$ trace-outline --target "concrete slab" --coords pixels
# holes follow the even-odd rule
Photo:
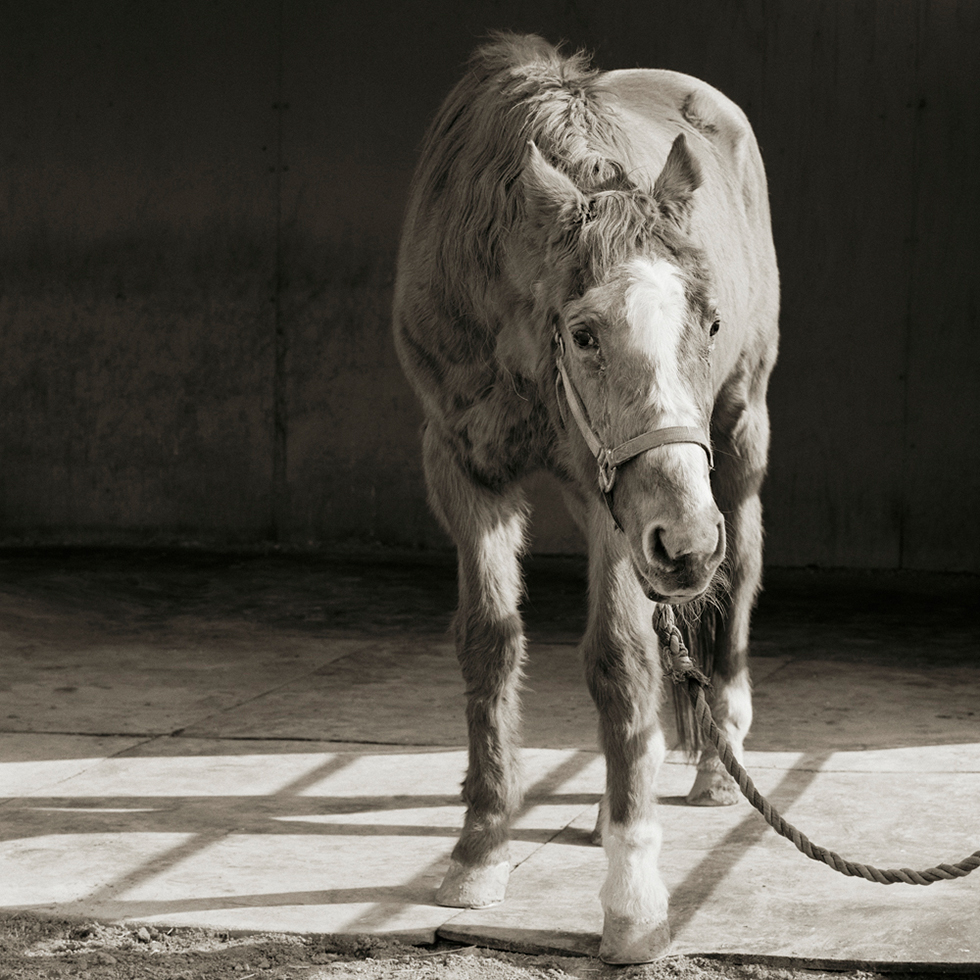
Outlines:
[[[32,558],[19,577],[11,558],[0,564],[0,638],[7,684],[0,697],[0,907],[133,921],[303,932],[374,932],[428,942],[438,935],[509,948],[595,952],[601,920],[597,896],[605,857],[588,843],[603,782],[603,762],[595,750],[595,717],[568,624],[581,624],[581,578],[559,573],[554,591],[534,576],[523,754],[528,798],[514,831],[512,888],[504,905],[476,913],[431,904],[463,817],[458,791],[465,765],[462,686],[443,628],[451,601],[451,570],[435,565],[436,603],[428,594],[432,569],[315,566],[285,562],[128,560],[115,554],[105,567]],[[927,603],[891,605],[879,580],[862,606],[850,575],[844,597],[807,575],[805,587],[770,591],[757,617],[756,715],[747,762],[759,787],[816,842],[877,866],[924,866],[961,859],[980,846],[980,730],[975,702],[980,685],[980,634],[964,590],[934,584]],[[659,787],[665,839],[661,866],[672,892],[673,951],[825,966],[980,968],[978,878],[917,888],[850,881],[803,857],[747,807],[696,810],[682,805],[694,771],[672,752]]]
[[[186,726],[184,734],[197,738],[305,738],[387,744],[460,746],[466,741],[464,687],[452,645],[447,642],[398,640],[363,645],[320,669],[238,707],[211,715],[206,720]],[[530,649],[524,687],[523,741],[528,747],[596,749],[596,713],[585,684],[582,660],[576,645],[535,643]]]

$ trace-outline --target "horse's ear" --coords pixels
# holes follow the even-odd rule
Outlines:
[[[533,141],[529,141],[523,173],[523,181],[529,213],[543,224],[588,210],[588,200],[569,177],[547,162]]]
[[[702,184],[702,174],[698,164],[688,149],[684,134],[679,134],[674,141],[664,166],[654,185],[653,194],[663,214],[681,228],[686,228],[691,209],[693,192]]]

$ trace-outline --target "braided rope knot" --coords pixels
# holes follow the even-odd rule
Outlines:
[[[692,680],[702,687],[710,686],[710,682],[706,675],[697,667],[690,655],[676,624],[672,607],[663,603],[658,606],[655,622],[655,628],[660,640],[660,653],[663,670],[675,684],[681,684],[687,680]]]
[[[907,868],[895,869],[882,869],[847,860],[829,849],[815,845],[800,831],[786,820],[759,791],[735,755],[734,751],[713,719],[703,690],[711,682],[694,664],[675,621],[673,609],[665,604],[659,604],[652,623],[660,641],[661,662],[665,673],[678,685],[685,685],[694,710],[696,721],[707,740],[715,746],[724,767],[737,783],[742,794],[778,834],[793,843],[796,848],[810,859],[823,863],[843,875],[860,877],[871,882],[883,884],[901,883],[927,886],[936,881],[964,878],[980,866],[980,849],[956,864],[944,864],[922,871]]]

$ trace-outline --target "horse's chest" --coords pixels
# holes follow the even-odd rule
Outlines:
[[[449,427],[453,433],[456,452],[461,462],[485,483],[504,484],[543,462],[551,441],[547,413],[532,383],[518,377],[498,375],[481,390],[456,397]]]

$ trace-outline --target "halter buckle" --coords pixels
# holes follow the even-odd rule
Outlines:
[[[604,449],[602,457],[597,459],[598,469],[598,480],[600,488],[604,494],[609,495],[614,487],[618,466],[612,462],[612,454],[609,449]]]

